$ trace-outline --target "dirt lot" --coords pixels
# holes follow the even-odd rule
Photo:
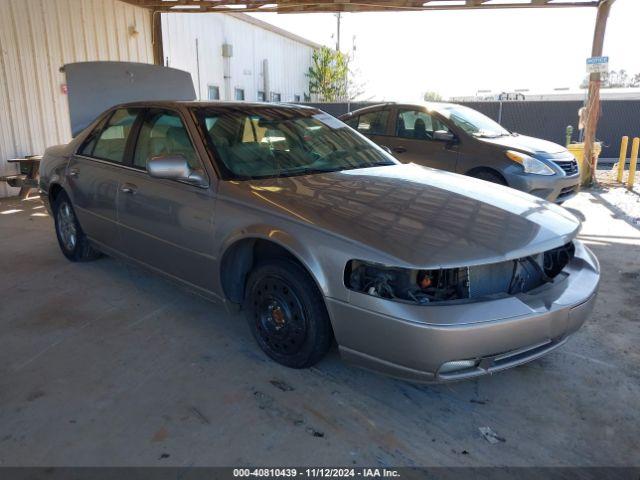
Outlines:
[[[335,350],[314,369],[293,371],[269,361],[256,347],[242,318],[181,290],[150,274],[107,258],[88,264],[69,264],[58,250],[51,221],[37,201],[1,200],[0,210],[0,466],[13,465],[338,465],[425,466],[450,465],[637,466],[640,462],[640,297],[640,227],[598,192],[581,194],[566,205],[586,218],[582,237],[594,249],[602,265],[602,286],[593,317],[565,346],[539,361],[491,377],[449,385],[417,386],[345,366]],[[479,427],[489,427],[502,439],[493,445],[481,436]]]

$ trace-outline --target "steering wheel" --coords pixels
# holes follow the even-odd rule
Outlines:
[[[330,160],[338,155],[345,155],[349,153],[347,150],[342,149],[340,150],[335,150],[323,156],[318,156],[313,162],[310,166],[317,168],[321,166],[326,165]]]

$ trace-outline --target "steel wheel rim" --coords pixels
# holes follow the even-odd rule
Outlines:
[[[257,282],[254,288],[253,304],[255,324],[259,338],[271,351],[280,355],[287,356],[295,355],[301,350],[307,335],[307,317],[301,302],[295,293],[286,282],[276,277],[265,277]]]
[[[59,206],[57,217],[60,237],[66,250],[73,251],[75,248],[77,240],[77,235],[75,219],[73,212],[66,201]]]

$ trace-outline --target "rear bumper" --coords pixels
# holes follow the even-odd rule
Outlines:
[[[559,175],[547,176],[518,173],[508,175],[506,179],[510,187],[514,188],[541,198],[557,203],[567,201],[578,193],[580,184],[580,177],[578,173],[572,176],[561,176]]]
[[[450,306],[413,306],[400,318],[332,299],[326,299],[342,355],[345,360],[365,368],[415,382],[440,382],[465,379],[496,372],[522,364],[543,356],[562,345],[587,319],[594,305],[599,279],[599,268],[596,258],[583,246],[576,241],[576,256],[566,269],[567,277],[534,293],[509,298],[509,303],[502,303],[505,299]],[[442,365],[457,361],[473,361],[473,365],[464,369],[444,371]],[[432,315],[435,308],[439,315]],[[514,310],[509,315],[509,307]]]

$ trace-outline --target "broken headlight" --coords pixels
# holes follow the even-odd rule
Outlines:
[[[359,260],[352,260],[347,265],[345,272],[345,284],[349,289],[359,292],[378,297],[421,304],[427,304],[437,301],[446,301],[469,298],[468,280],[468,269],[462,268],[431,270],[419,270],[389,267],[367,263]]]
[[[344,285],[351,290],[380,298],[423,305],[439,302],[469,299],[485,299],[508,295],[515,295],[529,292],[547,283],[551,283],[564,269],[574,256],[575,250],[573,243],[569,243],[564,246],[526,257],[496,263],[466,267],[427,270],[390,267],[353,259],[347,263],[344,274]]]

